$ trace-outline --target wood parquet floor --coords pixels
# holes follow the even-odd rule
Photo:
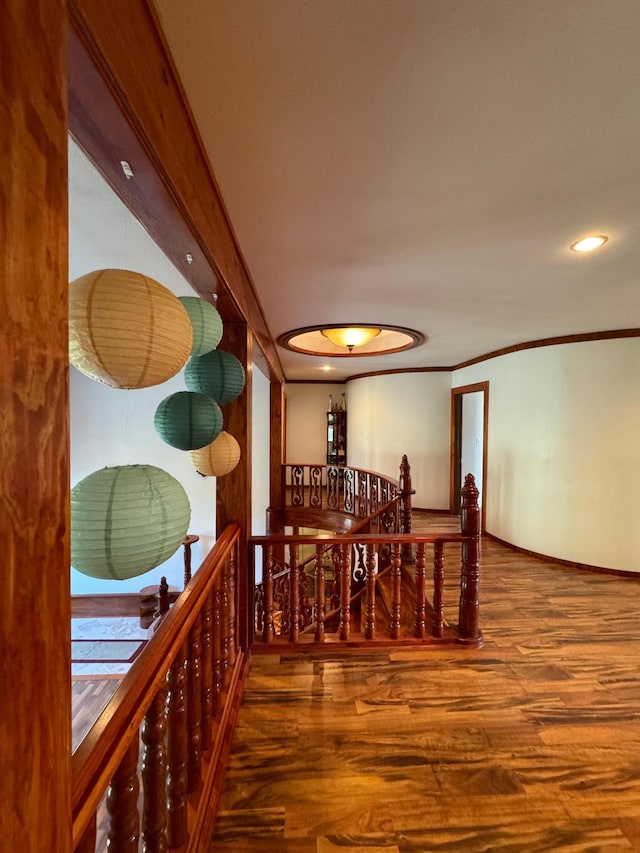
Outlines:
[[[486,644],[479,650],[441,650],[409,648],[353,654],[307,654],[253,656],[213,841],[212,851],[383,853],[429,853],[433,851],[640,851],[640,580],[583,572],[522,555],[484,539],[481,590],[481,622]],[[413,529],[426,529],[434,520],[427,518]],[[452,602],[458,597],[453,583],[447,591]],[[437,517],[437,530],[452,523]]]

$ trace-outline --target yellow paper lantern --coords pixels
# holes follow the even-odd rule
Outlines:
[[[239,445],[235,438],[224,430],[212,443],[189,453],[192,463],[198,472],[206,476],[222,477],[229,473],[237,466],[241,454]]]
[[[168,289],[153,279],[133,271],[108,269],[91,272],[70,283],[69,312],[70,361],[81,373],[115,388],[129,389],[149,387],[166,381],[179,372],[189,358],[193,334],[188,314],[178,298]]]

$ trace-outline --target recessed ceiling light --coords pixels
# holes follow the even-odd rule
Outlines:
[[[331,370],[331,366],[329,365],[324,365],[322,368],[323,371],[327,372]]]
[[[578,252],[589,252],[598,248],[605,244],[609,238],[604,235],[594,235],[583,238],[570,246],[571,250]]]

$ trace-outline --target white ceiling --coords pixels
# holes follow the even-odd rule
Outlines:
[[[361,372],[396,368],[451,365],[505,346],[551,336],[640,326],[640,196],[640,2],[636,0],[220,0],[155,0],[156,8],[274,339],[287,330],[318,323],[383,323],[414,328],[427,336],[427,343],[411,351],[375,358],[333,359],[331,374],[320,371],[326,360],[278,349],[287,379],[338,379]],[[606,233],[610,242],[598,252],[582,256],[569,251],[568,245],[587,233]]]

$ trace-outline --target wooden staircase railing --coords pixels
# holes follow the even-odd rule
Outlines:
[[[263,548],[262,597],[258,596],[255,624],[257,644],[309,644],[370,642],[374,640],[447,644],[461,643],[478,646],[483,642],[479,626],[479,532],[478,491],[472,476],[468,474],[462,493],[461,534],[351,533],[345,535],[252,537],[250,541],[250,572],[254,570],[256,546]],[[457,625],[445,619],[445,579],[444,558],[445,546],[452,543],[461,543],[461,570],[454,582],[459,589]],[[388,635],[380,636],[376,624],[376,577],[379,568],[388,565],[391,585],[390,615]],[[413,575],[415,610],[412,625],[403,625],[401,620],[403,589],[403,555],[415,548],[416,554]],[[301,612],[301,596],[306,594],[305,581],[301,581],[299,555],[300,545],[312,545],[315,549],[313,564],[313,594]],[[353,558],[354,548],[365,555],[364,589],[354,596]],[[330,547],[338,590],[336,602],[327,593],[325,558]],[[433,567],[431,599],[427,598],[426,548],[433,545]],[[353,604],[362,600],[365,614],[364,623],[356,624]],[[339,615],[336,630],[327,630],[328,617],[335,603]],[[276,577],[280,584],[279,590],[273,587]],[[311,611],[311,624],[305,616]]]
[[[209,849],[211,831],[245,675],[246,650],[238,629],[237,608],[238,526],[227,527],[213,549],[132,666],[101,716],[73,755],[73,840],[75,853],[94,853],[97,836],[106,835],[109,853],[137,853],[139,847],[150,853],[175,849],[188,853]]]

